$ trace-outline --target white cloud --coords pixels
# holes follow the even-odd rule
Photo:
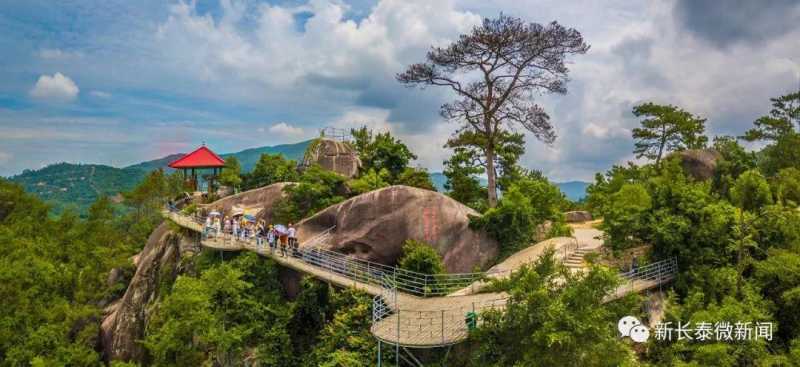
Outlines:
[[[271,133],[278,134],[287,137],[295,137],[303,135],[304,131],[302,128],[293,126],[284,122],[274,124],[269,127],[268,131]]]
[[[43,100],[57,102],[68,102],[74,100],[77,96],[79,92],[78,86],[68,77],[58,72],[51,76],[45,74],[40,76],[36,83],[30,92],[31,97]]]
[[[0,163],[5,163],[10,162],[13,156],[9,153],[5,153],[7,152],[0,151]]]
[[[89,93],[92,95],[92,96],[105,99],[109,98],[113,95],[112,94],[107,92],[96,90],[94,90]]]

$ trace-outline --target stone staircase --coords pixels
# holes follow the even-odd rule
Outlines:
[[[594,252],[594,249],[584,248],[578,248],[567,257],[564,261],[564,265],[571,269],[581,269],[585,266],[585,261],[584,257],[588,254]]]

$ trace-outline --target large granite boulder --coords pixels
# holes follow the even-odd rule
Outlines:
[[[375,262],[392,265],[402,256],[402,243],[409,238],[429,243],[442,256],[447,272],[471,272],[477,267],[484,268],[492,262],[498,253],[498,243],[484,232],[472,230],[468,226],[470,215],[480,215],[476,211],[442,194],[432,191],[405,186],[391,186],[357,196],[341,203],[327,208],[315,215],[298,223],[298,235],[302,243],[335,225],[335,229],[325,244],[330,249]]]
[[[713,149],[695,149],[676,152],[671,155],[678,158],[684,171],[690,176],[698,180],[707,180],[713,177],[719,160],[722,158],[720,153]]]
[[[230,215],[234,207],[243,208],[257,212],[257,219],[263,219],[268,223],[272,222],[273,209],[276,202],[284,196],[283,188],[294,183],[288,182],[277,183],[225,197],[212,203],[198,206],[206,213],[212,211],[218,211],[226,215]]]
[[[149,319],[150,307],[158,297],[160,284],[171,284],[180,271],[179,267],[181,255],[190,249],[194,248],[194,243],[171,231],[166,221],[154,230],[142,252],[138,255],[136,271],[124,295],[118,300],[106,308],[104,318],[101,324],[101,343],[105,360],[126,360],[142,361],[145,356],[145,351],[140,342],[144,337],[144,332]]]
[[[571,211],[569,212],[564,212],[565,218],[566,223],[576,223],[590,221],[592,220],[592,216],[590,212],[586,211]]]
[[[305,166],[310,166],[316,164],[327,170],[333,171],[342,175],[348,178],[354,177],[357,173],[362,164],[355,149],[348,143],[327,138],[318,138],[309,145],[305,154],[303,164]]]

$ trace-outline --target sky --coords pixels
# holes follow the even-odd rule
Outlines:
[[[800,2],[793,0],[754,1],[670,0],[661,1],[389,0],[293,0],[281,1],[225,0],[170,1],[84,0],[0,0],[0,177],[62,161],[123,166],[193,149],[204,142],[220,154],[260,146],[297,142],[316,136],[324,126],[347,128],[366,125],[377,131],[389,131],[404,140],[419,157],[415,164],[438,172],[450,152],[442,146],[458,125],[440,118],[439,107],[457,96],[441,88],[411,89],[396,82],[395,75],[414,62],[422,62],[430,46],[445,46],[480,23],[484,17],[497,17],[501,13],[537,23],[557,22],[580,31],[592,49],[569,59],[570,76],[567,95],[539,95],[535,99],[550,115],[558,137],[552,145],[543,144],[529,134],[521,163],[557,181],[591,180],[595,173],[633,159],[631,131],[639,122],[631,113],[633,106],[646,101],[676,105],[707,119],[709,135],[742,135],[756,117],[769,112],[769,99],[799,89],[800,79]]]

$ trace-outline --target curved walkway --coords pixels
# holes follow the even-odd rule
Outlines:
[[[254,241],[244,241],[227,236],[201,239],[201,246],[226,251],[252,251],[271,258],[277,263],[342,287],[351,287],[362,290],[374,296],[372,334],[382,341],[407,347],[422,348],[451,345],[466,339],[468,332],[465,318],[470,311],[477,314],[488,309],[504,309],[508,295],[502,292],[480,292],[488,283],[488,278],[506,278],[513,271],[534,261],[548,248],[553,248],[561,261],[580,248],[597,248],[603,243],[597,238],[602,232],[592,228],[576,228],[574,237],[560,237],[542,241],[511,256],[485,273],[453,274],[436,277],[428,276],[353,258],[342,254],[320,248],[330,232],[326,231],[303,242],[297,252],[281,256],[277,251],[272,253],[267,246],[257,247]],[[673,261],[656,263],[622,275],[629,280],[605,300],[610,301],[632,292],[637,292],[654,287],[671,280],[677,268]],[[164,216],[183,228],[202,233],[204,228],[195,218],[173,211],[164,210]]]

